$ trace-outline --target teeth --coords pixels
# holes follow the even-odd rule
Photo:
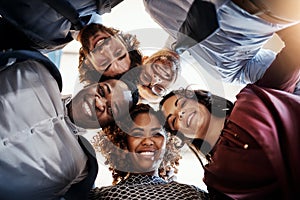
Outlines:
[[[194,113],[193,113],[188,117],[187,122],[187,127],[189,127],[190,126],[191,120],[194,115]]]
[[[95,47],[99,46],[103,43],[105,39],[101,39],[98,41],[97,42],[95,45]]]
[[[142,152],[139,154],[144,155],[154,155],[154,152],[150,152],[148,151],[146,152]]]
[[[92,116],[92,112],[87,102],[83,102],[85,103],[83,105],[86,112],[90,117]]]

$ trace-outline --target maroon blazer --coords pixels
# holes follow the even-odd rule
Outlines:
[[[274,199],[279,197],[287,199],[295,197],[297,193],[297,188],[300,184],[300,159],[299,155],[300,151],[300,122],[299,118],[300,112],[300,97],[283,91],[264,88],[252,84],[246,86],[237,96],[237,100],[231,114],[227,119],[220,138],[212,153],[212,162],[205,167],[205,176],[204,181],[208,186],[226,194],[232,198],[253,199]]]
[[[205,174],[204,181],[211,191],[218,191],[236,199],[295,199],[299,197],[300,193],[297,188],[300,184],[300,116],[300,97],[289,93],[294,91],[295,85],[299,80],[300,74],[300,57],[298,53],[300,50],[300,40],[297,36],[300,32],[300,24],[279,32],[281,39],[285,42],[285,46],[260,80],[254,84],[247,85],[237,96],[237,100],[231,113],[227,118],[219,140],[212,151],[212,162],[205,166]]]

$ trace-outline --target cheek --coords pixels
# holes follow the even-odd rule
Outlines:
[[[138,145],[139,143],[140,142],[136,139],[132,139],[130,137],[127,141],[128,143],[127,147],[128,145],[128,151],[130,152],[134,152],[134,151]]]
[[[123,69],[123,72],[127,71],[131,68],[130,67],[131,62],[129,56],[127,56],[127,57],[119,61],[118,64],[120,67],[121,68]]]
[[[161,150],[161,149],[165,149],[166,144],[166,140],[161,138],[157,138],[153,139],[157,147],[157,148]]]
[[[168,88],[172,85],[172,81],[164,80],[161,84],[163,87]]]
[[[130,66],[130,60],[128,63],[128,61],[124,59],[122,60],[117,62],[117,65],[120,73],[123,73],[129,70]]]

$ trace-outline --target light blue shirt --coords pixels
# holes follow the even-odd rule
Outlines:
[[[260,78],[276,57],[276,55],[273,51],[262,48],[265,43],[272,37],[274,33],[289,26],[296,24],[294,23],[282,25],[270,23],[265,21],[258,17],[250,14],[229,0],[213,0],[212,2],[216,5],[219,28],[204,40],[188,49],[181,49],[179,51],[186,50],[197,60],[199,60],[204,68],[213,68],[218,71],[223,81],[239,83],[245,84],[246,83],[254,82]],[[144,0],[146,10],[156,22],[160,24],[173,38],[169,48],[173,48],[175,45],[178,31],[185,20],[188,12],[194,0],[186,0],[182,1],[166,0],[162,1],[156,0]],[[203,64],[203,59],[208,65]]]

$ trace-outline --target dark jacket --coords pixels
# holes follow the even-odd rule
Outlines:
[[[76,27],[72,27],[72,23],[65,17],[65,13],[58,11],[46,3],[46,1],[38,0],[16,0],[12,1],[0,1],[0,14],[4,18],[0,19],[1,34],[0,32],[1,39],[0,43],[3,50],[5,42],[10,48],[16,40],[21,44],[26,37],[29,41],[33,41],[33,47],[37,49],[44,49],[53,50],[62,48],[69,42],[73,40],[72,33],[72,28],[74,32]],[[100,15],[111,11],[111,8],[115,6],[123,0],[116,0],[112,1],[106,0],[66,0],[67,4],[71,4],[70,7],[74,8],[82,19],[84,25],[88,23],[91,15],[96,13]],[[59,2],[59,7],[62,7],[63,12],[66,12],[68,6],[62,6]],[[15,34],[16,31],[21,31],[21,34]],[[22,36],[22,40],[18,38]]]

